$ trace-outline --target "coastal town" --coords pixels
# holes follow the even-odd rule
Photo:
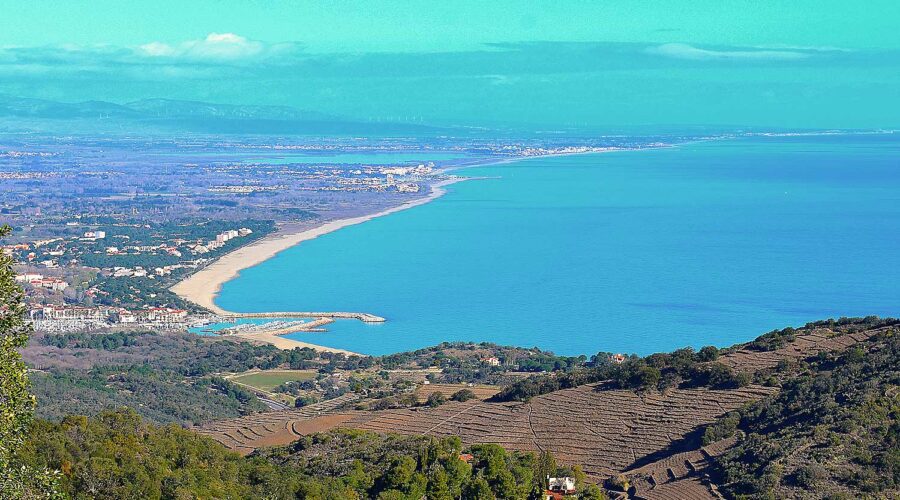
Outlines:
[[[51,332],[92,331],[119,326],[135,326],[183,330],[197,311],[196,307],[181,307],[154,291],[163,289],[177,279],[205,265],[212,258],[255,238],[254,230],[248,227],[239,227],[212,234],[220,225],[214,224],[206,229],[211,233],[207,240],[202,237],[192,240],[179,237],[164,237],[153,232],[154,227],[147,225],[136,227],[110,225],[86,231],[79,237],[63,237],[4,245],[1,251],[20,262],[15,279],[24,289],[30,305],[29,315],[37,329]],[[252,223],[263,233],[271,227],[266,224]],[[126,290],[131,293],[116,294],[116,290]]]

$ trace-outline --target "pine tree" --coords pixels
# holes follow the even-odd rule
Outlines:
[[[448,477],[443,468],[439,467],[432,472],[429,479],[427,493],[427,498],[430,500],[452,500],[453,497],[448,482]]]

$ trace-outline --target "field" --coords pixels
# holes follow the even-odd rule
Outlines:
[[[432,393],[439,392],[449,399],[455,393],[461,390],[466,389],[472,391],[476,398],[480,400],[484,400],[488,399],[500,391],[500,387],[487,385],[477,385],[469,386],[466,384],[428,384],[426,385],[419,385],[416,390],[416,397],[419,402],[425,402]]]
[[[307,370],[268,370],[264,371],[253,371],[233,376],[229,378],[230,381],[255,388],[263,391],[270,392],[275,388],[287,382],[311,380],[315,377],[316,372]]]
[[[477,399],[465,402],[450,402],[434,408],[393,409],[378,411],[349,411],[330,412],[327,408],[291,410],[208,424],[201,431],[237,451],[248,452],[259,445],[287,444],[306,432],[327,430],[332,427],[346,427],[388,433],[460,436],[465,444],[496,443],[512,450],[551,451],[560,463],[580,465],[591,480],[596,481],[621,473],[632,475],[640,498],[707,498],[716,487],[702,481],[700,472],[708,457],[719,454],[730,446],[730,442],[719,442],[700,448],[699,438],[703,428],[728,412],[777,392],[779,388],[757,385],[734,389],[684,388],[638,393],[631,390],[608,389],[603,382],[566,389],[535,397],[529,402],[490,402]],[[750,372],[761,367],[773,367],[783,360],[794,360],[815,355],[820,351],[841,350],[866,340],[886,327],[860,331],[821,328],[799,331],[795,339],[779,349],[764,351],[742,348],[722,356],[718,361],[737,370]]]

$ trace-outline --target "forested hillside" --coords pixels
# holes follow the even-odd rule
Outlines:
[[[96,418],[71,416],[58,423],[39,421],[32,426],[24,448],[19,454],[21,461],[32,466],[61,470],[60,491],[73,498],[121,499],[128,498],[263,498],[353,499],[357,498],[450,500],[454,499],[535,498],[542,488],[545,475],[569,474],[583,480],[583,475],[576,469],[558,468],[551,455],[508,452],[496,445],[477,445],[464,449],[459,438],[405,437],[341,430],[309,436],[287,447],[267,450],[244,458],[210,439],[172,425],[162,427],[146,423],[131,410],[105,412]],[[583,485],[587,498],[602,498],[599,487]]]
[[[778,395],[767,398],[725,418],[707,431],[711,437],[723,437],[737,430],[745,433],[736,446],[716,460],[715,467],[723,485],[722,491],[733,497],[771,498],[806,497],[855,498],[868,495],[883,498],[900,498],[900,337],[895,332],[875,339],[869,346],[856,346],[838,356],[823,352],[798,369],[800,374],[786,381]]]

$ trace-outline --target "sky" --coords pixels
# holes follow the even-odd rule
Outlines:
[[[715,125],[802,128],[871,128],[900,126],[900,4],[897,0],[841,1],[601,1],[384,1],[148,1],[144,2],[44,0],[0,2],[0,94],[65,101],[102,100],[121,103],[148,98],[190,99],[233,104],[287,105],[362,120],[395,120],[450,125],[547,128],[661,125]]]

